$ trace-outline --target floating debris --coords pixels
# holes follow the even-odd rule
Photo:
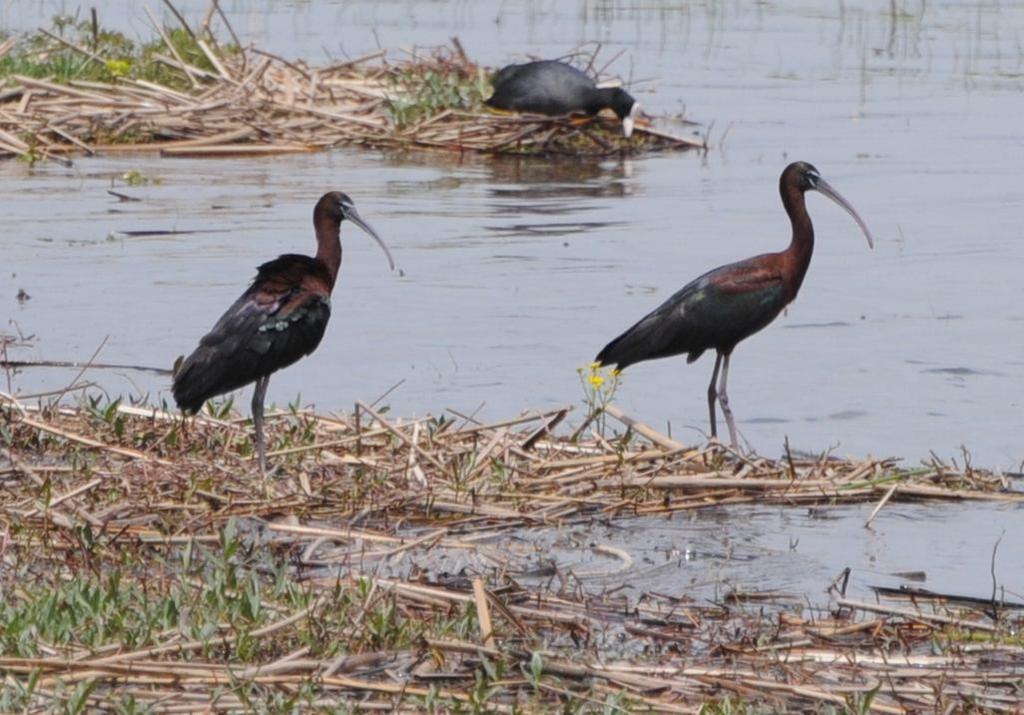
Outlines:
[[[160,39],[141,46],[120,34],[98,29],[94,21],[40,31],[26,38],[11,37],[0,44],[0,156],[17,156],[31,163],[46,158],[66,163],[68,152],[160,151],[161,155],[199,157],[249,156],[322,150],[343,144],[402,149],[414,147],[499,154],[563,154],[577,156],[600,156],[707,147],[704,137],[674,136],[639,121],[632,139],[623,138],[615,115],[552,117],[492,112],[483,103],[490,92],[489,71],[473,63],[458,46],[403,52],[403,59],[390,61],[385,51],[319,65],[285,59],[256,48],[218,42],[210,27],[216,3],[196,31],[175,11],[180,27],[166,29],[150,15]]]

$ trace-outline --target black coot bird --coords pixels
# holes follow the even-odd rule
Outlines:
[[[542,60],[522,64],[506,66],[497,72],[492,79],[494,93],[485,103],[493,108],[525,112],[531,112],[554,116],[580,111],[593,115],[605,108],[611,108],[622,122],[624,135],[629,138],[633,130],[635,118],[641,114],[640,104],[622,88],[598,88],[593,79],[583,72],[563,62],[554,60]]]
[[[817,169],[807,162],[795,162],[786,167],[780,178],[779,187],[783,204],[792,224],[792,238],[788,248],[780,252],[764,254],[717,268],[695,279],[605,347],[595,359],[603,365],[615,365],[621,370],[635,362],[687,353],[687,363],[693,363],[706,350],[715,348],[717,355],[708,391],[711,437],[717,436],[714,400],[719,401],[728,426],[732,447],[739,449],[737,434],[727,395],[727,379],[731,353],[739,342],[767,326],[796,296],[809,266],[813,249],[814,232],[805,204],[805,191],[814,190],[834,201],[852,216],[867,238],[869,247],[874,247],[871,233],[853,207],[821,177]],[[716,392],[716,381],[721,367],[721,380]]]
[[[328,192],[318,201],[312,214],[318,247],[315,257],[287,253],[258,267],[254,282],[221,317],[192,354],[175,365],[172,391],[178,406],[187,413],[196,413],[209,398],[244,386],[255,381],[252,409],[256,448],[261,472],[265,470],[266,458],[262,428],[264,401],[270,375],[315,350],[323,337],[330,314],[330,298],[341,263],[340,224],[346,219],[369,234],[382,248],[393,271],[395,264],[385,243],[359,215],[352,200],[343,192]]]

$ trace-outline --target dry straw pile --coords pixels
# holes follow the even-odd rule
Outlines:
[[[295,409],[270,417],[268,435],[278,473],[262,483],[252,461],[250,432],[244,421],[227,413],[187,420],[160,410],[86,398],[78,407],[34,404],[3,395],[0,402],[0,635],[3,709],[65,707],[178,712],[251,709],[283,711],[294,707],[482,712],[754,712],[798,709],[894,713],[978,707],[1009,712],[1018,707],[1024,659],[1018,612],[1001,600],[959,601],[919,595],[910,606],[852,601],[837,586],[828,605],[820,608],[771,593],[734,593],[714,603],[679,593],[622,592],[613,583],[631,578],[631,554],[599,543],[585,546],[610,565],[595,584],[583,573],[525,558],[507,544],[613,517],[652,515],[744,502],[834,505],[848,502],[933,499],[1022,501],[1001,475],[938,463],[907,470],[891,460],[761,459],[680,444],[608,406],[603,417],[574,433],[563,427],[568,407],[483,425],[466,416],[399,420],[361,403],[351,415],[325,416]]]
[[[624,139],[614,117],[553,118],[493,113],[481,103],[490,92],[489,73],[469,60],[456,40],[451,48],[404,52],[400,61],[388,61],[385,52],[313,66],[301,60],[292,61],[252,47],[243,47],[222,13],[220,19],[235,41],[221,45],[210,29],[220,10],[216,2],[195,29],[168,3],[178,20],[177,27],[166,28],[150,13],[160,39],[140,47],[123,36],[102,30],[94,13],[92,21],[58,23],[57,31],[43,30],[28,38],[0,38],[0,155],[63,161],[65,153],[158,150],[167,156],[225,156],[312,151],[346,144],[393,148],[418,147],[500,154],[566,154],[576,156],[603,156],[706,146],[702,138],[672,136],[641,122],[633,139]]]

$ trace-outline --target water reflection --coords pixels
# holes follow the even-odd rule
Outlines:
[[[585,233],[591,231],[625,224],[621,222],[569,222],[567,223],[550,223],[516,224],[505,226],[484,226],[485,230],[491,231],[497,235],[519,235],[528,234],[538,236],[571,236]],[[560,211],[552,210],[543,213],[563,213]]]

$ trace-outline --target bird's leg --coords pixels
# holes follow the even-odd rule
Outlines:
[[[725,417],[730,435],[730,439],[733,449],[740,450],[736,429],[732,412],[729,406],[729,402],[727,392],[727,380],[731,353],[725,353],[721,374],[721,379],[718,392],[718,399]]]
[[[269,382],[269,375],[256,379],[252,403],[252,414],[255,437],[255,444],[260,472],[263,477],[266,472],[266,453],[263,432],[264,399]]]
[[[716,384],[722,360],[722,353],[716,351],[716,357],[713,371],[707,393],[710,422],[711,436],[713,438],[717,437],[717,432],[716,415],[714,403],[718,395],[716,391]]]

